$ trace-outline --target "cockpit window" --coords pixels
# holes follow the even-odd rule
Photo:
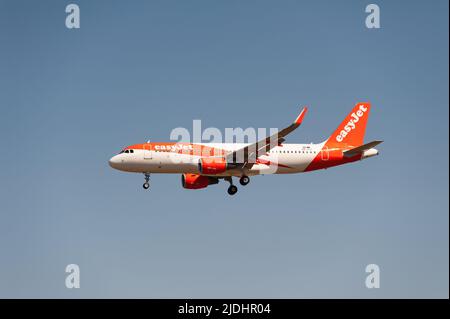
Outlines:
[[[134,150],[130,149],[131,150],[126,149],[128,150],[121,150],[119,154],[126,153],[134,153]]]

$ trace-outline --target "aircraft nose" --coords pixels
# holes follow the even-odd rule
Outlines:
[[[117,169],[119,164],[120,164],[121,161],[119,159],[117,155],[109,159],[109,164],[112,168],[116,168]]]

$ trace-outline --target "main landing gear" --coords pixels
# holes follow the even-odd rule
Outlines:
[[[246,185],[250,182],[250,178],[248,176],[244,175],[240,178],[240,180],[239,181],[241,185],[245,186]]]
[[[227,191],[229,195],[233,195],[237,193],[238,189],[233,183],[232,181],[232,177],[230,175],[230,177],[223,178],[230,183],[230,185],[227,190]],[[246,185],[250,182],[250,178],[247,176],[243,175],[240,179],[239,181],[241,185],[245,186]]]
[[[145,177],[145,183],[143,184],[143,188],[146,189],[148,189],[150,185],[149,184],[150,174],[148,173],[144,173]]]
[[[238,189],[237,188],[233,183],[232,181],[232,177],[230,175],[229,177],[225,177],[224,180],[228,181],[230,184],[230,185],[227,190],[227,191],[229,195],[233,195],[237,193]]]

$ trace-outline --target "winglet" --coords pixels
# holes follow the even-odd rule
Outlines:
[[[306,107],[304,107],[301,112],[298,116],[294,122],[295,125],[300,125],[302,123],[303,119],[307,112],[308,108]]]

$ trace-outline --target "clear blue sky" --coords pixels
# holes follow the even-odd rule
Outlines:
[[[334,297],[443,297],[448,298],[449,244],[449,146],[448,1],[375,1],[381,7],[381,30],[369,30],[364,26],[366,1],[75,1],[81,8],[81,30],[65,29],[65,7],[70,1],[0,1],[0,129],[3,152],[0,158],[0,297],[211,297],[285,297],[289,298]],[[380,156],[346,166],[307,174],[256,177],[233,198],[226,193],[226,182],[197,192],[182,189],[179,175],[152,175],[150,191],[142,190],[143,176],[113,171],[106,161],[124,146],[148,140],[167,141],[171,130],[177,126],[191,127],[193,119],[201,119],[204,126],[225,127],[282,127],[296,117],[301,105],[311,107],[303,126],[287,139],[291,143],[318,142],[328,137],[357,101],[372,101],[372,109],[366,133],[366,140],[381,139]],[[377,263],[381,269],[381,289],[368,289],[364,286],[366,264]],[[65,289],[66,264],[77,263],[81,269],[81,289]]]

